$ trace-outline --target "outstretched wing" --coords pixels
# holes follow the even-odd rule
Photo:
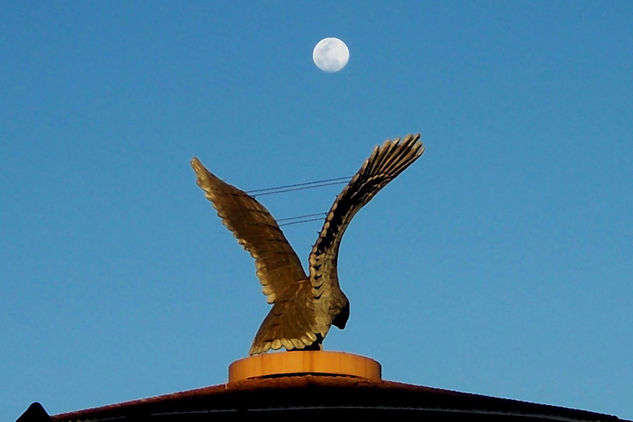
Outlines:
[[[207,170],[197,158],[193,158],[191,164],[197,176],[197,183],[205,192],[206,196],[212,203],[223,223],[234,235],[238,241],[255,259],[256,273],[262,285],[263,292],[267,297],[268,303],[274,303],[278,296],[283,295],[287,287],[295,281],[303,280],[307,278],[298,258],[274,219],[265,207],[242,190],[224,182]]]
[[[424,153],[424,145],[419,141],[420,135],[407,135],[401,142],[399,137],[392,141],[388,140],[381,146],[377,146],[348,184],[337,197],[329,211],[322,229],[309,257],[310,273],[310,278],[315,298],[326,297],[331,298],[324,312],[329,312],[331,318],[337,316],[341,312],[345,312],[345,304],[342,299],[335,300],[343,296],[338,284],[337,267],[337,259],[340,243],[344,232],[355,214],[376,195],[378,191],[392,180]],[[341,315],[332,322],[341,328],[345,325],[347,315]]]

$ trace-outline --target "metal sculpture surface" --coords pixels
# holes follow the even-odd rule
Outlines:
[[[305,273],[299,259],[274,219],[264,206],[247,193],[224,182],[207,170],[197,158],[192,159],[191,164],[197,176],[197,183],[205,192],[206,196],[212,203],[223,222],[255,260],[256,271],[268,303],[274,305],[261,325],[249,351],[250,355],[264,353],[271,349],[287,349],[320,350],[322,342],[332,324],[343,330],[349,315],[349,301],[339,287],[337,272],[337,259],[341,239],[353,216],[387,184],[423,154],[424,148],[417,134],[385,141],[382,146],[376,146],[370,156],[337,197],[327,215],[323,226],[309,256],[309,277]]]

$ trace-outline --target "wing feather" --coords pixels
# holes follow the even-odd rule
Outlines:
[[[262,291],[267,297],[268,303],[274,303],[277,297],[284,292],[289,284],[299,280],[305,280],[307,277],[296,254],[288,242],[275,220],[264,206],[243,191],[231,185],[224,182],[207,170],[197,158],[193,158],[191,164],[197,176],[197,183],[203,190],[206,196],[212,203],[223,223],[235,236],[239,244],[243,246],[251,255],[255,259],[256,273],[262,285]]]
[[[302,281],[290,284],[285,290],[278,295],[277,300],[259,328],[249,352],[252,355],[266,352],[270,349],[280,349],[283,345],[287,350],[302,349],[313,344],[317,340],[314,316],[314,310],[312,302],[311,286],[307,278]]]
[[[338,284],[337,267],[337,259],[339,246],[344,233],[354,215],[367,203],[387,184],[396,177],[423,154],[425,148],[419,139],[420,134],[406,136],[402,141],[398,138],[385,141],[382,146],[375,147],[370,156],[337,197],[328,213],[322,229],[313,247],[309,258],[310,270],[310,279],[314,296],[318,299],[332,297],[339,298],[343,296]],[[338,299],[337,303],[328,305],[326,312],[340,312],[345,304],[342,299]]]

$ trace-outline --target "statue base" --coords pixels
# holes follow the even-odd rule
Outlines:
[[[317,375],[327,375],[350,376],[377,380],[381,380],[381,366],[377,361],[363,356],[343,352],[325,351],[291,351],[256,355],[237,360],[231,363],[228,368],[229,376],[228,383],[251,378],[277,376],[304,375],[308,374]]]

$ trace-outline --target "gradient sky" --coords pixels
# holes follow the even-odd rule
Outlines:
[[[600,1],[356,2],[122,2],[3,2],[0,6],[0,361],[0,420],[14,420],[35,400],[52,414],[223,383],[229,363],[246,355],[259,324],[269,309],[254,273],[253,261],[222,225],[195,182],[188,160],[197,155],[216,175],[246,190],[354,174],[374,146],[386,139],[421,131],[427,152],[358,214],[344,237],[339,258],[340,283],[351,302],[351,316],[346,330],[331,329],[324,348],[357,353],[380,361],[384,379],[595,411],[633,419],[633,1]],[[276,218],[327,211],[341,186],[260,198]],[[351,50],[348,66],[338,73],[323,73],[312,63],[312,48],[328,35],[343,39]],[[283,228],[304,264],[322,223],[314,222]]]

